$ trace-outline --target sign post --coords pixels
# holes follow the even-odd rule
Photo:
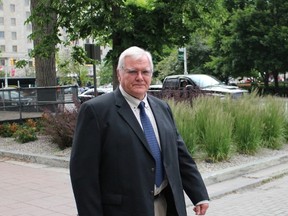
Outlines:
[[[187,56],[186,47],[182,47],[184,48],[179,48],[178,51],[178,59],[179,61],[183,61],[184,65],[184,73],[185,75],[188,74],[187,69]]]
[[[95,44],[85,44],[85,51],[87,52],[87,56],[91,59],[101,61],[101,55],[100,46],[96,46]],[[97,86],[96,71],[96,67],[95,62],[92,62],[93,66],[93,71],[94,87],[94,93],[95,97],[96,97],[98,93],[97,90]]]

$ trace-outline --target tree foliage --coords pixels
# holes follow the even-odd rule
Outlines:
[[[213,53],[212,62],[206,65],[225,72],[228,77],[232,71],[234,77],[239,76],[251,76],[255,71],[259,71],[267,86],[270,73],[274,75],[276,87],[278,84],[278,76],[279,72],[286,72],[288,51],[288,40],[287,21],[288,3],[284,0],[272,0],[274,1],[262,0],[253,1],[245,0],[239,0],[229,1],[228,0],[223,2],[229,15],[224,23],[219,28],[214,31]]]
[[[136,1],[108,0],[102,0],[98,1],[92,0],[81,1],[73,0],[50,0],[45,9],[38,6],[37,10],[42,16],[32,16],[30,20],[34,22],[37,18],[41,22],[45,22],[45,18],[41,18],[52,12],[57,14],[58,18],[54,30],[60,28],[64,29],[67,35],[66,40],[62,43],[88,38],[93,38],[95,43],[99,45],[110,45],[112,49],[108,56],[112,63],[114,69],[113,80],[117,84],[117,78],[115,69],[118,56],[123,50],[130,46],[135,45],[142,47],[152,52],[156,62],[163,56],[163,46],[183,46],[189,39],[189,34],[195,26],[188,25],[183,20],[189,20],[198,19],[199,15],[195,5],[201,1],[197,0],[179,0],[175,1],[159,0],[140,0]],[[51,35],[42,35],[43,40],[38,43],[36,50],[40,51],[41,44],[43,44],[50,38],[52,42],[60,43],[61,38],[58,31],[54,31]],[[75,47],[73,56],[81,63],[85,63],[85,54],[81,48]],[[42,52],[49,55],[51,50],[42,50]]]

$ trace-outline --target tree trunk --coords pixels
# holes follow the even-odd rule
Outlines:
[[[45,37],[41,36],[37,32],[45,33],[46,36],[52,35],[54,33],[54,29],[57,21],[57,14],[50,12],[50,14],[41,14],[41,11],[37,7],[41,4],[43,4],[43,1],[35,0],[31,0],[31,14],[39,17],[39,19],[33,19],[32,23],[34,38],[35,63],[36,79],[36,84],[38,87],[51,86],[56,86],[57,83],[56,78],[55,54],[56,50],[56,44],[53,43],[53,41],[43,41]],[[45,19],[45,21],[39,21],[42,17],[47,15],[50,19]],[[42,50],[45,49],[46,54],[42,54],[38,51]],[[45,7],[49,7],[50,5],[49,1],[47,1]]]
[[[119,55],[114,57],[114,55],[112,60],[113,72],[113,89],[115,89],[119,84],[117,73],[117,68],[118,60],[119,56],[122,51],[119,50],[119,49],[121,46],[121,38],[115,33],[113,36],[113,51],[118,50]]]
[[[38,87],[51,86],[55,86],[57,85],[56,76],[55,57],[55,53],[53,56],[54,57],[47,58],[35,57],[35,61],[36,77],[36,84]]]

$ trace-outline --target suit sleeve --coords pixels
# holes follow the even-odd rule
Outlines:
[[[91,216],[93,215],[102,216],[103,212],[101,202],[99,179],[99,166],[101,159],[101,128],[99,122],[99,118],[92,108],[93,103],[83,103],[79,111],[73,142],[70,161],[70,174],[73,191],[79,215]]]

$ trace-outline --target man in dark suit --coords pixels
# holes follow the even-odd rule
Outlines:
[[[209,199],[207,191],[201,176],[183,141],[176,128],[170,108],[166,102],[147,94],[148,89],[152,79],[153,65],[150,53],[138,47],[130,47],[120,55],[117,70],[120,86],[113,92],[99,96],[82,104],[78,116],[70,162],[70,171],[73,190],[79,215],[86,216],[187,216],[184,196],[184,190],[195,206],[194,210],[196,215],[205,215],[209,205]],[[150,138],[145,136],[146,132],[146,123],[142,122],[141,109],[148,116],[152,133],[160,155],[155,156],[150,143]],[[141,108],[137,108],[141,101],[145,103]]]

